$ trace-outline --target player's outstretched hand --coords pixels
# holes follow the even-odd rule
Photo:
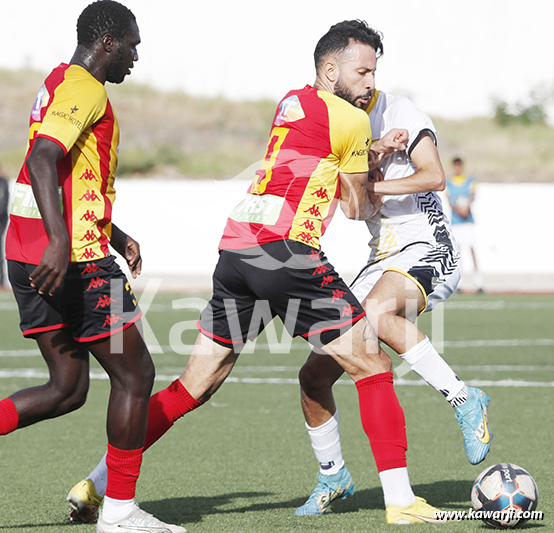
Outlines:
[[[68,239],[62,239],[59,241],[50,241],[43,253],[40,263],[29,276],[31,282],[31,286],[37,289],[40,295],[47,293],[52,297],[63,283],[69,262],[69,244]]]

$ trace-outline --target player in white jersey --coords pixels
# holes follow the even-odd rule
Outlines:
[[[372,326],[381,340],[396,351],[409,367],[444,396],[454,408],[464,436],[464,445],[470,463],[477,464],[483,460],[488,452],[492,437],[486,417],[488,398],[484,392],[465,385],[437,352],[427,337],[414,323],[418,314],[430,310],[453,293],[461,277],[460,254],[452,236],[449,222],[442,209],[442,203],[436,192],[445,188],[445,176],[436,145],[436,131],[431,119],[406,98],[375,91],[367,109],[371,123],[374,146],[392,128],[408,129],[409,140],[405,151],[399,151],[384,159],[369,186],[380,209],[367,222],[370,233],[370,258],[350,288],[359,300],[363,303]],[[344,465],[338,428],[338,414],[331,387],[343,373],[342,368],[326,355],[313,352],[300,372],[302,404],[314,452],[319,463],[318,484],[305,504],[296,510],[297,515],[323,515],[332,500],[353,493],[352,478]],[[379,473],[382,483],[401,482],[408,470],[396,468]],[[405,501],[387,502],[387,518],[413,501],[413,494],[405,494]],[[385,479],[391,472],[398,479]]]
[[[436,146],[436,131],[431,119],[406,98],[376,91],[367,109],[371,123],[373,142],[377,142],[389,129],[402,127],[408,130],[409,138],[407,149],[384,159],[379,166],[380,174],[373,185],[373,192],[382,199],[380,210],[366,222],[370,233],[370,255],[368,263],[353,283],[354,292],[361,301],[365,300],[384,272],[394,272],[405,278],[421,292],[417,307],[411,314],[432,310],[438,302],[445,301],[455,290],[461,276],[460,254],[453,238],[449,222],[443,212],[441,200],[435,191],[445,189],[445,177]],[[381,335],[390,336],[379,328],[380,339],[394,348],[397,343],[391,338],[392,345]],[[395,275],[389,283],[405,285],[404,280]],[[402,354],[404,346],[399,346]],[[455,386],[454,392],[461,387]]]

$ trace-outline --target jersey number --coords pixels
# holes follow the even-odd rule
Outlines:
[[[274,166],[277,160],[278,154],[285,139],[285,138],[290,131],[290,129],[276,126],[272,130],[272,135],[269,141],[265,159],[262,163],[261,168],[256,173],[256,178],[255,178],[250,191],[251,194],[264,194],[268,183],[271,179]]]

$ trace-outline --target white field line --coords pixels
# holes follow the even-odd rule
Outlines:
[[[451,341],[444,341],[444,348],[464,348],[487,347],[534,346],[554,346],[554,339],[512,339],[490,340],[473,340]]]
[[[455,349],[466,348],[491,347],[554,346],[554,339],[550,338],[544,338],[542,339],[510,339],[488,340],[472,340],[450,341],[444,341],[444,347]],[[293,343],[283,351],[284,344],[260,344],[256,344],[256,349],[263,350],[267,350],[271,353],[285,353],[299,350],[309,352],[309,346],[305,343]],[[26,350],[16,349],[14,350],[0,350],[0,357],[23,357],[40,356],[40,351],[37,349],[30,349]],[[173,353],[171,346],[165,345],[161,347],[164,353]]]
[[[554,387],[554,382],[543,382],[507,379],[502,380],[467,380],[466,383],[471,386],[480,387],[505,387],[520,388],[525,387],[546,388],[550,388]],[[253,384],[289,384],[298,385],[298,378],[269,378],[239,377],[231,376],[226,379],[226,383]],[[12,370],[0,370],[0,379],[26,378],[29,379],[41,379],[45,380],[49,378],[49,374],[43,370],[35,369],[16,369]],[[409,380],[399,378],[395,379],[395,386],[417,386],[426,385],[426,383],[419,379]],[[179,376],[179,372],[171,374],[158,374],[155,381],[162,382],[171,382]],[[92,370],[90,373],[90,380],[108,380],[107,374],[101,370]],[[344,378],[337,381],[336,385],[353,385],[352,381]],[[290,370],[297,370],[291,367]]]

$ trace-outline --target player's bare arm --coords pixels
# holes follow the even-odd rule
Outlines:
[[[357,220],[365,220],[370,217],[376,212],[376,208],[371,202],[367,186],[368,180],[368,173],[364,173],[348,174],[340,173],[340,185],[341,189],[340,206],[347,218]]]
[[[373,187],[372,183],[375,182],[384,180],[384,176],[378,167],[369,172],[368,177],[368,181],[366,185],[368,192],[369,199],[374,207],[374,213],[370,216],[374,216],[381,208],[383,204],[385,196],[373,193]]]
[[[470,206],[468,206],[460,207],[452,203],[450,203],[451,209],[463,219],[465,219],[469,218],[470,212]]]
[[[140,246],[138,242],[124,232],[114,224],[112,222],[112,233],[110,243],[113,248],[123,257],[124,257],[129,267],[132,276],[135,280],[141,273],[142,263],[142,258],[140,252]]]
[[[411,152],[411,158],[417,169],[413,175],[404,178],[393,180],[374,182],[371,184],[372,190],[375,194],[384,195],[395,195],[408,194],[432,191],[440,191],[444,190],[446,183],[445,173],[441,163],[437,148],[432,138],[429,134],[425,134]]]
[[[56,292],[63,282],[69,262],[69,236],[62,216],[58,186],[57,162],[64,156],[63,149],[56,143],[46,138],[37,138],[27,162],[32,187],[49,239],[49,243],[44,251],[40,263],[30,276],[32,286],[38,289],[40,294],[47,292],[52,295]]]

